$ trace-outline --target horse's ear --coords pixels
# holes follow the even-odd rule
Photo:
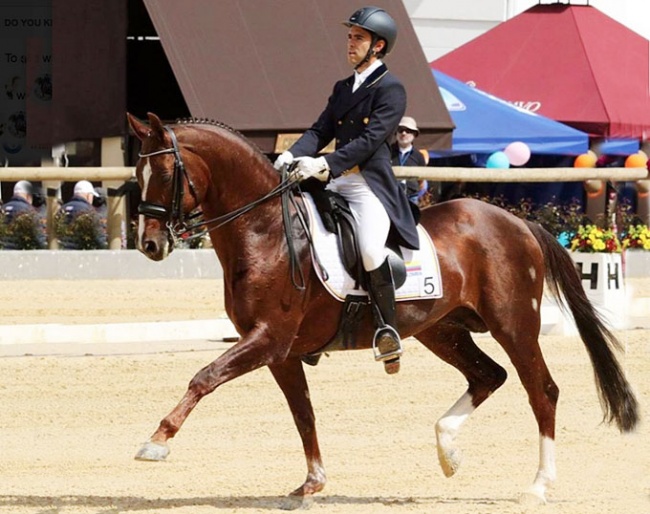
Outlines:
[[[127,118],[129,125],[135,134],[138,139],[142,141],[148,135],[150,130],[148,126],[144,124],[134,116],[127,112]]]
[[[150,125],[150,128],[152,135],[157,136],[161,141],[164,140],[164,136],[165,132],[163,123],[157,115],[153,113],[149,112],[147,114]]]

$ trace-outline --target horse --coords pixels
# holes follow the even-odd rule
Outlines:
[[[169,256],[177,240],[187,233],[190,214],[200,208],[213,246],[223,270],[225,308],[240,337],[237,343],[194,375],[184,395],[135,456],[139,460],[162,461],[169,453],[168,440],[175,436],[197,403],[224,383],[267,365],[286,399],[302,442],[307,466],[306,480],[286,497],[303,505],[326,486],[326,477],[302,358],[320,350],[335,335],[343,304],[328,294],[316,274],[306,233],[296,219],[299,203],[290,205],[292,245],[283,224],[281,192],[294,187],[273,166],[268,158],[241,134],[221,123],[205,120],[185,119],[166,126],[154,113],[148,113],[148,124],[127,113],[129,125],[142,144],[135,172],[141,191],[136,248],[156,262]],[[444,285],[443,298],[398,302],[398,323],[401,336],[414,338],[445,362],[456,368],[467,380],[467,389],[434,425],[439,463],[446,477],[456,474],[461,458],[455,440],[464,421],[507,380],[506,370],[476,346],[471,333],[489,332],[507,353],[524,387],[538,425],[539,464],[533,483],[523,493],[544,504],[548,487],[555,479],[555,420],[559,390],[546,365],[539,344],[541,302],[545,281],[550,294],[572,314],[592,365],[605,421],[616,424],[621,432],[633,431],[639,422],[638,403],[615,355],[622,346],[585,294],[575,266],[567,251],[542,227],[485,202],[473,199],[454,199],[422,210],[420,222],[435,244]],[[371,349],[374,329],[371,313],[366,313],[358,325],[357,349]],[[305,279],[301,287],[296,287],[290,247],[295,250],[295,266]]]

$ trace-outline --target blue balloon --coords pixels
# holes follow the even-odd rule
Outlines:
[[[496,151],[489,156],[486,163],[486,168],[509,168],[510,166],[509,158],[507,156],[503,151]]]

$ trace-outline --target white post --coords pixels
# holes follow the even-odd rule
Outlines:
[[[122,249],[126,243],[126,232],[128,220],[127,211],[127,207],[124,195],[123,181],[105,180],[103,184],[107,191],[107,237],[109,249],[114,250]],[[101,166],[124,166],[123,141],[121,137],[102,138],[101,149]]]

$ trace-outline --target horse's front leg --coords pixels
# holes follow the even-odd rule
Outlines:
[[[242,337],[238,343],[196,374],[191,381],[185,394],[177,405],[160,423],[158,428],[151,437],[149,441],[145,443],[135,456],[136,460],[157,461],[164,460],[169,453],[167,442],[170,438],[174,437],[194,408],[203,397],[212,392],[219,386],[246,373],[285,358],[287,348],[270,337],[267,326],[258,326]]]
[[[305,482],[290,495],[303,504],[308,503],[314,493],[321,491],[325,487],[326,477],[322,461],[316,433],[315,420],[308,387],[302,363],[299,358],[290,358],[282,362],[269,366],[271,371],[287,400],[301,439],[307,463],[308,472]]]

